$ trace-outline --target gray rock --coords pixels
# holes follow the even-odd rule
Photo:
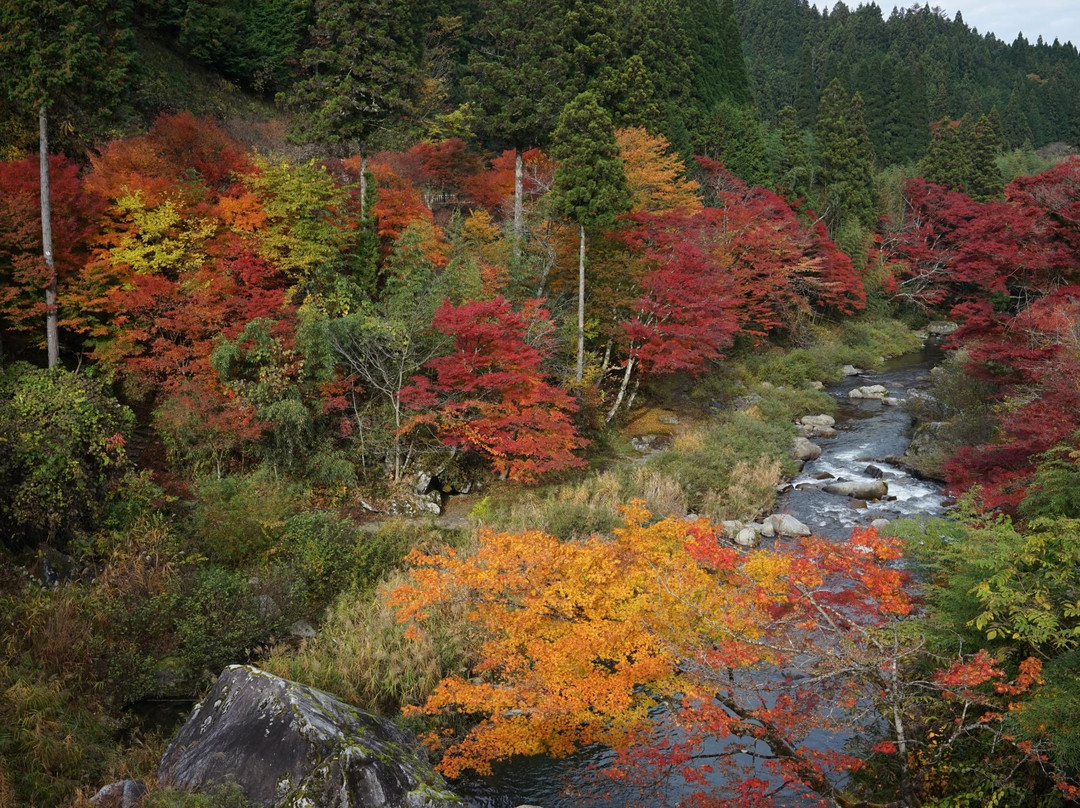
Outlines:
[[[110,784],[103,787],[89,799],[90,803],[101,808],[139,808],[148,790],[146,786],[142,781],[129,779]]]
[[[751,527],[746,527],[739,531],[734,540],[736,544],[745,547],[755,547],[758,543],[758,533]]]
[[[865,467],[863,473],[875,479],[881,479],[885,476],[883,470],[872,464]]]
[[[233,665],[225,669],[204,701],[197,707],[166,750],[157,771],[159,784],[191,791],[203,790],[213,783],[235,781],[251,801],[261,808],[358,808],[362,805],[383,808],[446,808],[462,804],[428,763],[425,753],[413,736],[389,721],[341,702],[327,693],[279,678],[250,666]]]
[[[761,525],[759,531],[760,536],[766,538],[772,538],[776,536],[776,532],[774,524],[768,520],[765,520]]]
[[[833,427],[835,424],[835,420],[832,416],[825,414],[819,414],[817,415],[808,415],[800,417],[800,423],[809,426],[816,426]]]
[[[800,424],[798,427],[804,437],[811,438],[819,437],[826,438],[836,437],[838,433],[834,427],[821,425],[812,425]]]
[[[890,520],[883,518],[878,518],[873,520],[870,524],[870,526],[878,530],[882,530],[887,528],[891,524]]]
[[[802,461],[808,461],[817,459],[821,455],[822,451],[821,447],[813,443],[804,437],[795,437],[793,444],[793,453],[795,458]]]
[[[929,324],[926,329],[929,334],[937,336],[949,336],[959,329],[958,323],[943,321],[937,321]]]
[[[765,523],[770,523],[777,534],[783,536],[806,536],[811,535],[812,531],[804,524],[789,514],[775,514],[766,518]]]
[[[288,632],[290,636],[301,638],[312,638],[316,636],[316,630],[306,621],[301,619],[294,622],[289,626]]]
[[[809,383],[809,388],[818,391],[822,390],[826,387],[823,382],[816,380]]]
[[[630,442],[633,449],[642,453],[649,453],[656,449],[655,444],[659,436],[650,434],[646,435],[632,437]]]
[[[859,375],[864,372],[862,370],[853,366],[853,365],[848,364],[843,366],[841,370],[842,374],[847,377]]]
[[[855,388],[848,392],[849,398],[856,399],[880,399],[885,398],[888,394],[888,389],[882,385],[868,385]]]
[[[831,483],[823,486],[822,490],[828,493],[865,500],[879,500],[888,493],[888,484],[881,480],[869,480],[867,481],[854,481]]]
[[[744,529],[744,525],[741,521],[735,520],[725,520],[720,523],[725,537],[729,539],[734,539],[740,531]]]
[[[903,403],[902,399],[896,397],[888,396],[882,399],[882,403],[887,406],[899,406]]]
[[[423,495],[427,494],[434,477],[432,473],[425,471],[420,471],[415,474],[413,489],[417,495]]]

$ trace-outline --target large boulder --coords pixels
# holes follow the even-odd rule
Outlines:
[[[807,536],[812,534],[810,528],[789,514],[774,514],[765,519],[763,524],[770,525],[777,535],[784,536]]]
[[[819,458],[822,453],[821,447],[813,443],[805,437],[795,437],[793,444],[793,454],[796,459],[806,462]]]
[[[206,698],[198,705],[163,755],[157,772],[160,784],[190,791],[204,790],[214,783],[235,781],[254,804],[263,808],[442,808],[461,804],[431,767],[415,738],[389,721],[349,705],[324,692],[270,674],[250,666],[228,666]]]
[[[822,490],[828,493],[864,500],[877,500],[887,495],[888,491],[887,483],[880,479],[874,480],[839,482],[823,485]]]

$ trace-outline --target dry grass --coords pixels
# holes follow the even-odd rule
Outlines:
[[[744,520],[754,518],[771,509],[776,499],[776,486],[782,479],[781,462],[764,455],[756,463],[738,462],[732,470],[728,483],[723,489],[707,493],[703,500],[702,507],[703,514],[714,521],[737,519]]]
[[[418,639],[406,639],[406,626],[398,622],[396,609],[389,604],[388,592],[405,580],[405,572],[392,574],[372,599],[363,599],[352,593],[343,594],[329,610],[326,621],[317,636],[304,644],[297,653],[281,650],[265,661],[263,667],[272,673],[328,691],[349,702],[390,714],[404,704],[417,704],[423,701],[443,677],[466,670],[474,643],[464,604],[450,604],[432,616]]]

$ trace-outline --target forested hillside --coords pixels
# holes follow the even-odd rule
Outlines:
[[[162,703],[189,707],[230,663],[249,662],[396,718],[426,738],[437,767],[459,787],[526,756],[610,749],[595,777],[689,806],[1066,806],[1080,797],[1077,535],[1080,531],[1080,63],[1074,45],[998,41],[926,7],[894,12],[765,0],[14,0],[0,5],[0,679],[0,807],[84,806],[100,784],[130,776],[149,781],[143,808],[248,807],[240,786],[187,795],[155,780],[155,765],[177,722],[150,718]],[[905,400],[865,382],[849,397],[912,428],[914,444],[828,504],[856,526],[849,538],[818,537],[779,505],[778,493],[838,435],[836,384],[921,347],[927,332],[946,334],[941,362]],[[946,519],[870,522],[867,499],[889,506],[888,475],[915,475],[952,504]],[[827,474],[801,484],[828,497]]]

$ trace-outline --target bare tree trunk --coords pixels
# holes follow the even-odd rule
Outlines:
[[[627,360],[624,375],[615,401],[606,418],[606,422],[610,422],[615,416],[624,398],[636,359],[631,345],[631,352]]]
[[[361,161],[360,190],[360,213],[362,221],[366,219],[367,174],[368,164],[368,159],[366,154],[361,154]]]
[[[520,260],[522,252],[522,242],[524,234],[523,205],[523,161],[521,149],[515,149],[514,208],[514,218],[513,222],[514,234],[514,258]]]
[[[48,132],[47,109],[43,104],[39,109],[39,159],[42,244],[44,260],[47,268],[48,282],[46,289],[46,328],[48,359],[48,367],[53,368],[58,364],[59,354],[58,334],[57,281],[53,250],[51,213],[48,143]]]
[[[579,226],[580,234],[579,267],[578,312],[578,330],[577,361],[575,378],[577,383],[581,383],[583,379],[584,353],[584,313],[585,291],[585,230],[583,225]]]

